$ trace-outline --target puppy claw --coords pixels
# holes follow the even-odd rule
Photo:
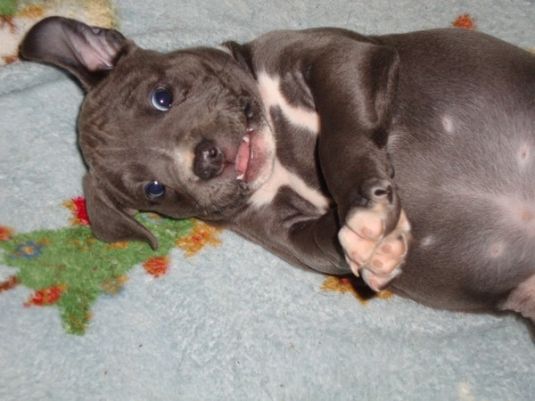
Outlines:
[[[350,267],[353,274],[357,277],[361,276],[360,275],[360,273],[361,265],[360,265],[352,260],[351,260],[346,254],[345,259],[347,263]]]

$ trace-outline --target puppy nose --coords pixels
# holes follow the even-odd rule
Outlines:
[[[212,141],[204,140],[198,144],[195,149],[195,155],[193,167],[193,171],[195,175],[204,180],[208,180],[217,176],[220,175],[223,170],[224,164],[224,154]]]

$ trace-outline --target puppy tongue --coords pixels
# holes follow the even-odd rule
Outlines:
[[[242,140],[238,149],[238,150],[235,162],[235,168],[237,175],[237,179],[243,179],[247,170],[248,165],[250,156],[250,138],[247,134]]]

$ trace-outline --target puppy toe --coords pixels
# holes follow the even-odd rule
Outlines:
[[[384,239],[377,249],[376,254],[386,256],[395,259],[401,260],[406,256],[408,249],[408,242],[407,237],[405,233],[393,233]]]
[[[340,231],[338,235],[339,240],[345,253],[348,258],[357,264],[360,265],[364,264],[371,256],[375,247],[375,242],[360,236],[349,228],[345,226]]]
[[[346,226],[363,238],[371,240],[377,240],[381,238],[384,232],[384,224],[383,213],[375,208],[376,209],[365,210],[357,209],[350,213],[350,214],[346,221]]]
[[[397,258],[393,258],[388,255],[381,255],[375,254],[370,261],[366,266],[369,270],[378,275],[386,275],[393,271],[400,263],[400,260]]]

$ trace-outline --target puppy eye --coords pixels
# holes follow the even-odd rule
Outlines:
[[[145,185],[144,189],[145,193],[145,196],[150,200],[154,200],[162,198],[165,194],[166,190],[164,185],[157,181],[152,181]]]
[[[168,88],[156,88],[152,93],[151,98],[151,102],[154,108],[160,111],[167,111],[171,108],[173,101],[173,96],[171,92]]]

